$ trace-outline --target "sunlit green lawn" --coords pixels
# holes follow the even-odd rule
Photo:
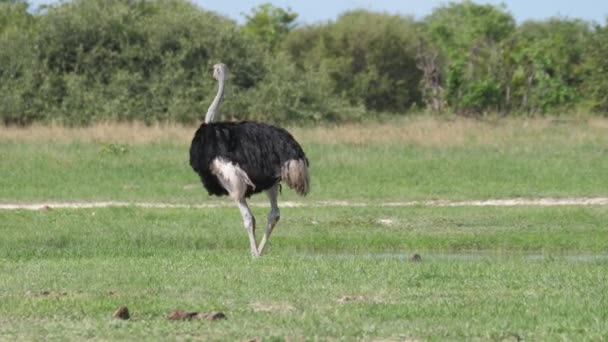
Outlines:
[[[0,138],[0,203],[24,202],[112,200],[193,204],[223,202],[227,207],[195,209],[152,209],[134,208],[22,210],[0,211],[0,340],[241,340],[259,338],[266,340],[380,340],[607,340],[608,332],[608,206],[508,207],[385,207],[374,204],[390,201],[530,197],[608,196],[608,145],[603,126],[538,124],[532,131],[524,124],[508,131],[491,125],[423,124],[419,130],[379,127],[376,135],[362,128],[348,129],[328,139],[329,130],[295,129],[312,164],[313,191],[304,201],[344,200],[371,203],[372,207],[284,207],[267,256],[252,260],[239,213],[226,199],[209,198],[188,165],[188,140],[139,143],[59,139]],[[177,308],[192,311],[223,311],[227,320],[176,322],[165,318]],[[128,321],[111,320],[112,311],[125,304],[133,317]],[[254,206],[260,235],[268,208]],[[297,199],[286,187],[278,202]],[[409,261],[416,252],[423,261]],[[253,200],[264,204],[264,195]],[[418,139],[415,132],[428,132]]]
[[[556,146],[515,146],[504,149],[486,146],[442,147],[427,147],[400,145],[331,145],[307,144],[305,148],[311,161],[312,185],[311,199],[391,200],[445,198],[454,199],[560,196],[594,196],[608,194],[608,150],[600,145]],[[119,200],[197,203],[209,199],[199,180],[188,164],[188,146],[167,144],[123,146],[124,152],[117,152],[118,147],[110,149],[103,145],[75,143],[71,144],[30,144],[2,143],[0,147],[0,201],[79,200]],[[283,199],[295,199],[294,195],[289,191],[284,191]]]
[[[273,237],[271,252],[259,260],[249,257],[247,239],[236,209],[142,209],[128,208],[85,210],[0,211],[0,322],[0,339],[111,340],[137,340],[198,339],[233,340],[261,337],[372,339],[376,338],[455,339],[600,340],[608,337],[606,294],[608,290],[608,208],[602,206],[535,208],[287,208]],[[224,321],[173,322],[165,318],[177,308],[193,311],[222,311],[229,318]],[[127,305],[133,317],[127,322],[112,321],[110,315],[119,305]],[[421,255],[422,263],[408,261],[415,252]],[[254,209],[260,218],[266,213],[264,208]]]

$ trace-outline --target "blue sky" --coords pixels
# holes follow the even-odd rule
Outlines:
[[[448,2],[444,0],[335,0],[303,0],[299,1],[279,0],[270,1],[246,0],[229,0],[219,1],[198,0],[194,1],[204,8],[213,10],[237,19],[242,20],[241,14],[262,3],[270,2],[279,7],[290,7],[295,12],[299,14],[301,22],[310,23],[324,20],[335,19],[337,15],[349,9],[361,8],[398,14],[409,15],[421,18],[431,13],[434,8]],[[495,1],[474,1],[478,3],[506,4],[508,9],[519,22],[529,19],[542,19],[554,16],[592,20],[603,24],[608,13],[608,0],[497,0]]]
[[[204,0],[191,0],[204,8],[221,13],[241,22],[243,21],[242,13],[248,13],[250,9],[266,2],[270,2],[279,7],[289,7],[299,15],[298,23],[311,23],[334,19],[345,10],[360,8],[397,14],[410,15],[421,18],[431,13],[432,9],[448,1],[442,0],[300,0],[218,0],[214,1]],[[608,0],[490,0],[483,1],[479,0],[474,2],[496,4],[505,3],[518,22],[530,19],[542,19],[554,16],[592,20],[604,25],[608,13]],[[57,1],[45,0],[29,0],[35,6],[41,3],[52,3]]]

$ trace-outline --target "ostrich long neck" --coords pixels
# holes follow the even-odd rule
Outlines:
[[[218,92],[215,97],[206,114],[205,123],[215,122],[219,120],[219,111],[218,109],[223,97],[225,83],[222,77],[219,78]]]

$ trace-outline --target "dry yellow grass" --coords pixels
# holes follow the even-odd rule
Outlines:
[[[427,117],[413,117],[382,123],[351,124],[311,127],[292,127],[288,129],[302,143],[367,145],[368,144],[407,144],[423,146],[458,146],[467,144],[478,145],[501,145],[533,140],[539,143],[547,142],[578,143],[587,141],[608,142],[608,119],[598,118],[570,120],[561,120],[546,118],[522,119],[503,119],[491,121],[484,121],[460,118],[452,120]],[[81,142],[130,144],[173,143],[181,145],[188,145],[197,127],[168,124],[160,124],[148,126],[140,123],[102,123],[91,126],[73,128],[54,125],[49,126],[35,125],[23,128],[0,126],[0,142],[49,143],[64,143]]]
[[[62,143],[83,142],[133,144],[145,144],[161,142],[174,142],[177,144],[185,144],[190,142],[196,128],[168,124],[146,125],[139,123],[100,123],[91,126],[83,127],[67,127],[56,125],[34,125],[26,127],[6,127],[0,126],[0,142],[10,141],[14,142],[37,143]]]
[[[415,117],[386,123],[365,125],[357,124],[351,124],[333,127],[297,128],[292,130],[295,136],[302,137],[304,141],[326,144],[346,143],[353,144],[408,144],[422,146],[459,146],[467,144],[480,145],[500,145],[533,140],[539,142],[549,142],[557,140],[561,142],[579,143],[583,141],[595,141],[599,139],[608,142],[608,120],[596,118],[587,120],[560,121],[551,119],[540,118],[530,119],[504,119],[493,121],[484,121],[460,118],[452,120],[424,117]]]

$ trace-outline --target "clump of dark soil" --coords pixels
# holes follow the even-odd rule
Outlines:
[[[195,316],[199,313],[195,312],[188,312],[184,310],[180,310],[179,309],[172,311],[170,315],[166,318],[169,320],[192,320],[194,316]]]
[[[340,303],[359,302],[363,302],[367,300],[368,299],[364,296],[356,295],[344,295],[346,296],[341,296],[337,301]]]
[[[130,317],[130,315],[127,307],[125,306],[120,306],[112,315],[112,319],[128,320]]]
[[[30,291],[27,291],[27,295],[33,297],[60,297],[67,296],[69,292],[65,291],[45,290],[37,292]]]
[[[213,321],[225,319],[227,318],[223,312],[209,312],[207,313],[200,313],[195,316],[196,319],[203,320]]]
[[[421,256],[418,254],[414,254],[410,259],[411,262],[421,262],[422,260]]]
[[[166,318],[169,320],[185,320],[183,321],[200,320],[214,321],[228,318],[221,312],[214,312],[216,311],[206,313],[190,312],[184,310],[176,309]]]

